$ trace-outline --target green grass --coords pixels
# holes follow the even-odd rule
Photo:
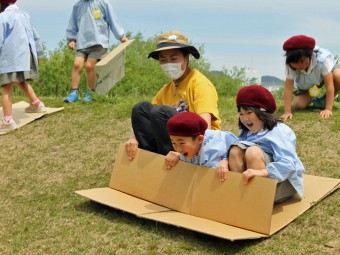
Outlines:
[[[90,104],[63,104],[61,98],[43,98],[48,107],[64,106],[65,110],[42,118],[8,134],[0,136],[1,151],[0,156],[0,254],[338,254],[340,250],[339,236],[340,220],[339,214],[340,202],[339,191],[335,192],[302,215],[278,233],[269,238],[234,242],[147,220],[89,201],[74,193],[75,190],[107,186],[109,181],[116,154],[119,144],[127,140],[130,130],[129,112],[133,104],[143,98],[124,97],[120,98],[98,97],[98,101]],[[336,178],[340,178],[340,148],[339,141],[340,103],[336,102],[332,118],[320,119],[318,110],[294,112],[294,118],[286,123],[295,130],[298,138],[297,150],[308,174]],[[237,134],[237,118],[235,106],[235,98],[220,98],[220,110],[223,122],[222,127]],[[282,113],[282,102],[278,101],[279,113]]]

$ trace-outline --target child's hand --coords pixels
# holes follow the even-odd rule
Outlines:
[[[165,167],[168,171],[169,170],[176,165],[180,158],[180,153],[174,151],[170,151],[165,157]]]
[[[221,182],[224,182],[226,180],[227,176],[227,172],[229,171],[228,164],[228,160],[221,160],[216,168],[217,177],[219,178]]]
[[[332,116],[333,116],[332,111],[328,109],[326,109],[322,111],[321,110],[320,115],[321,117],[328,118]]]
[[[73,41],[70,41],[68,45],[69,49],[74,50],[75,48],[76,42],[72,40]]]
[[[133,160],[135,158],[138,148],[138,141],[136,139],[132,138],[128,140],[125,145],[125,149],[129,160]]]
[[[122,37],[120,40],[121,43],[127,42],[128,40],[128,38],[126,37]]]
[[[286,121],[288,119],[292,119],[293,115],[292,113],[285,113],[281,115],[280,118],[281,119],[284,121]]]
[[[248,184],[249,180],[255,176],[266,177],[268,177],[268,171],[265,169],[256,170],[254,169],[247,169],[247,170],[243,172],[243,182],[244,184]]]

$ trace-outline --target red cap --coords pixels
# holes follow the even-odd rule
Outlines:
[[[274,98],[270,91],[260,85],[248,85],[250,86],[245,86],[239,90],[236,100],[237,107],[244,106],[251,106],[263,108],[268,112],[270,113],[274,113],[276,109],[276,103]]]
[[[178,136],[190,137],[193,136],[204,135],[205,131],[208,127],[208,123],[201,117],[197,114],[192,112],[183,112],[175,115],[169,119],[167,123],[168,131],[169,135]]]
[[[0,0],[0,3],[14,3],[18,0]]]
[[[314,38],[302,35],[296,35],[298,36],[294,36],[285,41],[283,45],[283,49],[284,51],[300,49],[314,49],[316,43]]]

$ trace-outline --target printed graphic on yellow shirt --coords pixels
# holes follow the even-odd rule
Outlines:
[[[92,14],[95,20],[97,20],[101,18],[102,16],[101,11],[99,10],[94,10],[93,9]]]
[[[183,100],[179,100],[177,103],[177,104],[174,105],[173,108],[176,109],[177,112],[185,112],[189,111],[188,103],[187,101],[182,99]]]

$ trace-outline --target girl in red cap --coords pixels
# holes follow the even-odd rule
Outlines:
[[[0,124],[0,132],[6,132],[17,128],[17,126],[12,116],[12,98],[11,96],[14,85],[18,85],[29,98],[31,102],[29,106],[24,111],[30,113],[37,112],[46,112],[45,106],[37,97],[32,87],[26,81],[38,78],[38,58],[43,57],[43,49],[38,35],[31,23],[29,15],[18,8],[19,7],[15,4],[16,0],[0,0],[1,9],[5,9],[0,13],[0,82],[2,97],[2,104],[4,116]]]
[[[296,144],[296,136],[292,129],[273,116],[276,109],[276,104],[273,95],[265,88],[259,85],[244,86],[238,93],[236,101],[239,114],[239,121],[240,133],[238,142],[231,146],[229,153],[229,167],[230,171],[243,173],[243,180],[246,185],[253,176],[269,177],[278,181],[275,197],[275,203],[282,202],[296,193],[302,198],[303,192],[303,177],[304,167],[297,155],[295,146]]]
[[[284,103],[285,113],[281,116],[283,120],[291,119],[293,115],[291,111],[291,107],[294,84],[294,82],[298,89],[294,93],[294,109],[306,109],[311,102],[313,103],[312,107],[316,109],[324,109],[320,112],[320,116],[327,118],[332,116],[332,109],[333,101],[340,89],[340,65],[336,63],[333,55],[328,50],[317,47],[314,39],[310,37],[302,35],[290,37],[283,45],[283,50],[286,51],[286,76],[284,98]],[[325,84],[326,94],[323,96],[319,96],[320,92],[320,88]]]

